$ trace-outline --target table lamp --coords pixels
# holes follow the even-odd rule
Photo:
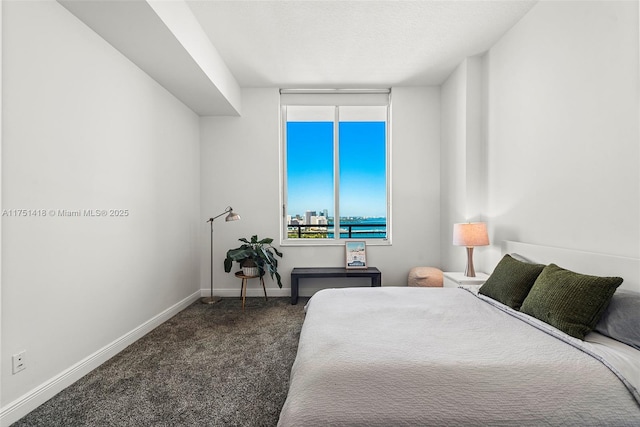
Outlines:
[[[467,263],[464,275],[467,277],[476,277],[473,262],[473,250],[475,246],[484,246],[489,245],[488,233],[487,232],[486,223],[480,222],[475,223],[460,223],[454,224],[453,231],[453,245],[460,246],[465,246],[467,249]]]

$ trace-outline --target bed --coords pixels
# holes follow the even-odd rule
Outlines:
[[[379,288],[342,288],[319,291],[310,299],[295,361],[291,372],[289,393],[280,415],[279,426],[290,426],[509,425],[576,425],[640,425],[640,349],[597,332],[590,332],[580,340],[540,320],[484,295],[465,289],[383,287]],[[507,254],[518,252],[531,262],[554,263],[592,275],[613,275],[620,270],[625,280],[620,292],[636,296],[639,290],[639,260],[581,253],[506,241],[502,249]]]

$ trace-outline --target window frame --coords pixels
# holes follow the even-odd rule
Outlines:
[[[391,124],[392,102],[391,89],[379,90],[317,90],[305,91],[280,89],[281,99],[279,112],[280,128],[280,204],[281,210],[280,233],[280,246],[344,246],[346,241],[363,240],[370,246],[387,246],[392,244],[392,161],[391,157],[392,151]],[[368,93],[386,94],[388,98],[386,103],[385,150],[386,206],[386,238],[364,238],[360,237],[346,238],[340,238],[339,233],[334,231],[334,238],[288,238],[287,211],[287,109],[288,105],[325,106],[334,106],[334,139],[333,144],[334,148],[333,157],[334,166],[333,175],[334,183],[333,187],[334,207],[334,229],[339,231],[340,223],[340,169],[339,146],[339,106],[368,106],[359,104],[357,98]],[[282,93],[290,93],[303,94],[308,102],[298,104],[282,103]],[[327,94],[357,94],[356,100],[349,102],[327,102]],[[313,102],[315,94],[321,94],[320,103]],[[335,97],[343,99],[345,97]]]

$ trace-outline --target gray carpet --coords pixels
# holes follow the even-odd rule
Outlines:
[[[240,300],[234,298],[212,305],[194,304],[160,326],[17,422],[12,426],[275,426],[287,393],[290,370],[295,358],[300,331],[304,317],[303,308],[307,299],[301,299],[298,305],[292,306],[289,298],[249,299],[243,313]]]

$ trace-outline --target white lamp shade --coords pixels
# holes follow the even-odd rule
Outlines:
[[[462,223],[454,224],[453,231],[453,245],[471,247],[489,245],[488,233],[487,232],[486,223],[479,222],[475,223]]]

